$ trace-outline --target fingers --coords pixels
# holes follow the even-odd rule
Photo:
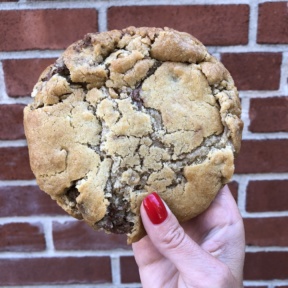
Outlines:
[[[227,265],[230,269],[233,274],[239,281],[239,284],[242,280],[242,274],[244,262],[245,250],[245,237],[243,221],[240,213],[236,203],[227,185],[226,184],[219,192],[217,196],[209,209],[208,216],[211,223],[216,216],[220,219],[215,225],[217,225],[219,229],[214,229],[213,242],[215,243],[219,243],[220,249],[222,252],[219,259]],[[207,241],[206,244],[207,244],[211,243],[211,241]],[[205,243],[203,247],[205,250]]]
[[[199,277],[205,279],[205,274],[210,273],[210,276],[219,274],[223,274],[221,272],[216,270],[218,269],[222,270],[224,265],[219,264],[215,258],[205,251],[194,241],[188,236],[180,225],[176,218],[167,206],[156,193],[152,193],[145,198],[141,207],[141,214],[143,223],[151,242],[162,255],[173,263],[181,274],[188,279],[199,278]],[[193,267],[197,267],[197,269],[190,269]]]
[[[200,227],[198,231],[203,237],[200,243],[201,247],[219,260],[227,265],[232,273],[239,283],[241,283],[245,251],[245,239],[243,221],[236,203],[228,187],[229,186],[224,186],[219,192],[214,200],[206,211],[197,217],[197,223]]]

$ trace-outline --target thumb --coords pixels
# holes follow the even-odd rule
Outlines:
[[[168,207],[155,191],[144,199],[141,206],[141,215],[144,226],[149,237],[153,244],[159,252],[173,263],[183,277],[190,279],[205,279],[209,274],[210,280],[212,275],[219,276],[226,272],[225,269],[225,265],[205,251],[194,241],[186,233],[176,218]]]

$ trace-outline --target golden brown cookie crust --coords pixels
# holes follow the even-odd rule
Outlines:
[[[49,194],[66,212],[79,219],[83,219],[94,228],[119,233],[127,233],[129,243],[139,240],[144,234],[139,214],[140,202],[150,192],[157,191],[166,202],[181,222],[198,215],[207,208],[220,188],[231,179],[234,169],[234,155],[239,152],[242,128],[240,101],[232,77],[222,64],[207,52],[203,44],[191,35],[170,29],[130,27],[120,31],[116,30],[95,34],[87,34],[84,39],[71,45],[56,62],[43,72],[33,90],[34,102],[26,107],[24,113],[24,122],[32,170],[41,189]]]

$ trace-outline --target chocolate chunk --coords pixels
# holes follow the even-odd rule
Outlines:
[[[86,34],[88,35],[85,35],[83,41],[83,45],[82,43],[83,48],[85,48],[92,45],[92,41],[91,41],[92,39],[90,34]]]
[[[58,64],[58,62],[55,67],[56,68],[54,74],[59,74],[61,76],[67,78],[65,77],[70,76],[70,72],[66,65],[63,62],[61,63]]]
[[[72,202],[76,203],[76,198],[79,196],[80,192],[79,194],[77,187],[76,189],[75,185],[74,185],[68,189],[66,193],[66,195],[69,201]]]
[[[143,101],[140,97],[141,86],[137,88],[132,91],[130,97],[131,95],[131,98],[136,104],[138,108],[138,109],[142,109],[141,108],[143,105]]]
[[[133,223],[129,222],[127,219],[127,208],[131,205],[121,197],[117,197],[115,194],[110,200],[110,204],[107,208],[107,212],[108,212],[103,219],[96,223],[97,228],[102,228],[106,230],[107,231],[118,234],[126,234],[130,232],[133,226]]]
[[[56,73],[52,73],[54,72],[54,68],[52,67],[51,67],[48,72],[45,76],[41,78],[41,81],[45,82],[50,80],[50,78]]]

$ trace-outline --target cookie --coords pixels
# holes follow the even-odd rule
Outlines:
[[[231,75],[219,61],[208,53],[203,44],[191,35],[170,29],[129,27],[125,29],[87,35],[81,40],[68,47],[58,60],[43,72],[33,90],[34,102],[24,109],[24,123],[29,152],[31,167],[40,188],[47,193],[69,214],[88,223],[92,228],[114,233],[127,234],[129,243],[137,241],[145,234],[139,214],[141,202],[146,195],[156,190],[180,221],[186,221],[204,211],[213,200],[219,189],[231,179],[234,171],[234,158],[240,148],[242,128],[240,100]]]

